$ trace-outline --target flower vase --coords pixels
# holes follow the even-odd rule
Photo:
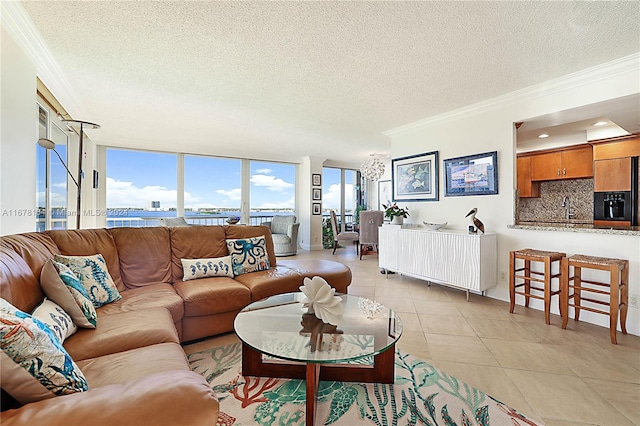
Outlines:
[[[400,216],[394,216],[391,222],[391,224],[396,225],[403,225],[403,223],[404,217]]]

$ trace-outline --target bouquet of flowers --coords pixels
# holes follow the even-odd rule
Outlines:
[[[395,217],[400,217],[407,218],[409,215],[408,208],[400,208],[397,206],[397,202],[392,204],[386,205],[382,205],[385,209],[384,214],[386,218],[392,219]]]

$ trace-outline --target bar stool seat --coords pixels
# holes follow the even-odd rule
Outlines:
[[[544,311],[546,324],[550,324],[550,313],[551,297],[557,295],[562,291],[561,286],[562,269],[560,263],[558,263],[558,273],[552,275],[552,267],[554,262],[560,262],[566,255],[565,253],[532,249],[522,249],[510,252],[510,275],[509,279],[510,301],[510,313],[514,313],[516,298],[516,293],[525,296],[525,307],[529,306],[530,298],[534,298],[544,300]],[[542,262],[544,265],[544,272],[531,271],[531,261],[536,262]],[[558,290],[552,291],[551,279],[558,279]],[[524,263],[523,267],[517,268],[516,262],[521,259]],[[559,309],[562,315],[563,307],[559,296],[558,301]],[[531,282],[543,283],[543,287],[539,287],[531,284]],[[532,290],[543,292],[543,296],[532,293]],[[525,288],[522,290],[517,290],[521,287]],[[523,281],[517,284],[517,280]]]
[[[577,254],[562,260],[562,268],[563,272],[561,301],[566,315],[563,316],[562,329],[566,328],[568,321],[568,312],[569,306],[574,306],[574,321],[579,321],[580,312],[582,309],[592,312],[608,315],[610,320],[610,333],[611,343],[617,344],[617,334],[618,314],[620,318],[620,324],[623,334],[627,334],[626,327],[626,322],[628,307],[628,277],[629,273],[628,260],[590,256]],[[609,271],[609,283],[582,279],[582,268]],[[609,302],[582,296],[582,291],[609,296]],[[585,301],[591,304],[609,306],[609,312],[584,305]],[[574,276],[570,276],[570,267],[573,267]],[[570,288],[574,293],[569,294]]]

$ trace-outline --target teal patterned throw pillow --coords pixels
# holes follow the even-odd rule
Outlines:
[[[96,308],[121,299],[121,295],[118,291],[116,286],[107,269],[106,262],[101,254],[97,254],[90,256],[66,256],[56,255],[54,260],[67,266],[77,277],[84,288],[85,288],[90,299]]]
[[[235,276],[247,273],[270,269],[270,265],[266,248],[266,240],[265,236],[231,240],[226,240],[227,246],[231,257],[233,272]]]
[[[65,312],[69,314],[75,324],[80,327],[87,328],[95,328],[97,324],[97,314],[94,306],[90,299],[86,290],[72,271],[64,264],[50,260],[43,267],[40,276],[40,284],[47,297],[61,307]]]
[[[0,299],[0,332],[2,388],[23,404],[60,395],[85,391],[89,388],[85,377],[48,326],[30,315],[19,310],[4,299]]]
[[[233,278],[234,274],[232,269],[231,256],[226,256],[218,258],[190,259],[180,259],[183,267],[183,281],[185,281],[207,277],[220,277],[224,276]]]

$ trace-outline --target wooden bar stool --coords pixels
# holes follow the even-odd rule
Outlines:
[[[562,282],[562,293],[561,297],[563,308],[566,313],[563,317],[562,328],[566,328],[568,320],[568,306],[574,306],[574,321],[579,321],[580,312],[582,309],[593,312],[608,315],[610,319],[610,331],[611,343],[617,344],[617,336],[618,312],[620,316],[620,323],[623,334],[627,334],[626,327],[626,322],[628,307],[628,287],[629,271],[628,260],[597,257],[577,254],[562,260],[563,277]],[[609,283],[588,280],[582,279],[582,268],[608,271],[610,275]],[[582,296],[582,291],[605,295],[609,295],[609,302]],[[583,305],[584,301],[609,307],[609,312]],[[570,267],[573,267],[574,276],[570,276]],[[569,294],[570,287],[574,293]],[[584,286],[588,283],[592,286]]]
[[[562,271],[561,264],[558,263],[558,274],[552,274],[553,262],[559,262],[567,255],[565,253],[545,251],[532,249],[522,249],[510,252],[510,278],[509,282],[510,298],[510,313],[514,313],[516,294],[525,295],[525,307],[529,306],[530,298],[534,298],[544,300],[544,306],[545,320],[546,324],[550,324],[550,314],[551,296],[558,295],[561,291],[561,281]],[[544,263],[544,272],[531,271],[531,261]],[[554,277],[558,279],[558,290],[552,291],[551,281]],[[516,260],[524,260],[524,266],[520,268],[516,268]],[[536,282],[543,283],[543,288],[531,285],[531,281]],[[564,311],[559,297],[558,303],[561,316]],[[543,296],[532,294],[532,290],[543,292]],[[523,281],[520,284],[516,283],[517,278]],[[524,287],[524,290],[518,291],[519,287]],[[522,275],[517,273],[522,271]]]

